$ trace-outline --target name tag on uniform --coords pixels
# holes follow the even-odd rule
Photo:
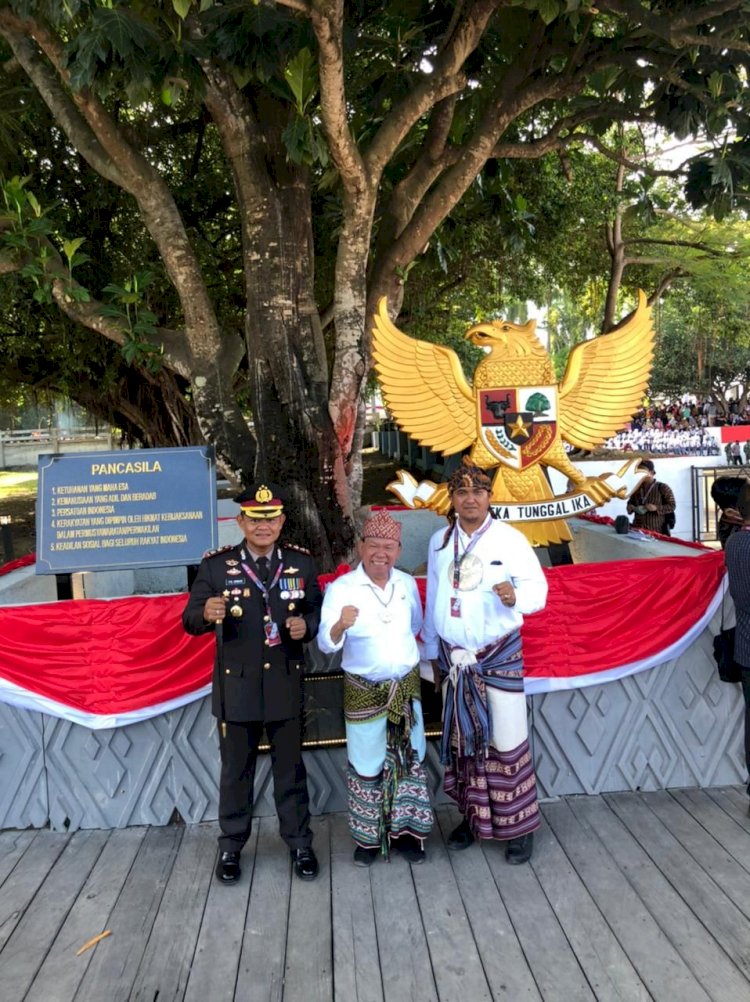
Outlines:
[[[264,630],[266,638],[266,642],[268,646],[278,646],[281,642],[278,625],[274,622],[269,622],[264,624]]]

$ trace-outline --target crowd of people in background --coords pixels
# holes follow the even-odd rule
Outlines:
[[[740,409],[735,402],[730,404],[728,415],[719,415],[717,406],[713,400],[693,403],[680,402],[644,407],[634,414],[629,426],[607,440],[604,444],[605,448],[623,451],[648,452],[658,454],[707,456],[720,454],[720,447],[715,436],[707,429],[726,423],[736,424],[750,422],[750,407]]]

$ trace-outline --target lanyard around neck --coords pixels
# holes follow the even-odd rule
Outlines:
[[[241,562],[241,566],[250,579],[262,593],[267,610],[269,606],[269,593],[271,589],[275,587],[279,580],[283,569],[283,562],[279,551],[277,567],[270,585],[266,586],[252,569],[249,564],[244,561]]]
[[[454,528],[454,554],[453,577],[453,587],[456,591],[459,587],[461,566],[464,560],[469,554],[484,533],[487,531],[491,524],[489,519],[483,526],[472,535],[460,558],[458,553],[459,541],[459,527],[457,522]]]

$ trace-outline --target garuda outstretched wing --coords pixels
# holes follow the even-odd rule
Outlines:
[[[609,333],[577,345],[570,354],[560,389],[558,426],[562,437],[577,448],[592,449],[624,427],[641,404],[652,367],[655,334],[651,314],[645,294],[640,290],[638,307],[621,326]]]
[[[383,296],[374,315],[373,342],[373,359],[386,405],[401,428],[421,444],[446,455],[451,455],[472,445],[477,437],[476,406],[473,393],[463,374],[458,356],[451,349],[409,337],[395,327],[387,315],[387,300]]]

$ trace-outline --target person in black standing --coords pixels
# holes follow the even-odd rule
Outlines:
[[[737,503],[740,492],[748,482],[745,477],[718,477],[712,484],[710,492],[713,500],[719,508],[719,517],[717,523],[717,539],[724,550],[729,537],[742,528],[742,517],[737,508]]]
[[[218,718],[221,767],[219,794],[219,856],[215,872],[220,881],[231,884],[240,878],[240,853],[251,832],[254,778],[258,749],[264,726],[270,742],[275,799],[281,836],[289,847],[297,877],[313,880],[319,869],[312,845],[306,772],[302,756],[301,712],[304,662],[303,645],[317,634],[322,600],[315,566],[308,550],[278,541],[285,521],[283,497],[275,486],[257,483],[235,498],[241,510],[236,519],[245,541],[206,556],[200,566],[183,615],[183,626],[189,634],[201,635],[223,625],[217,643],[212,692],[212,712]]]
[[[736,622],[734,649],[734,659],[742,668],[742,686],[745,704],[744,736],[745,756],[748,773],[747,791],[750,796],[750,483],[745,482],[739,493],[736,508],[742,520],[741,528],[730,535],[725,543],[725,562],[728,574],[729,590],[735,606]]]

